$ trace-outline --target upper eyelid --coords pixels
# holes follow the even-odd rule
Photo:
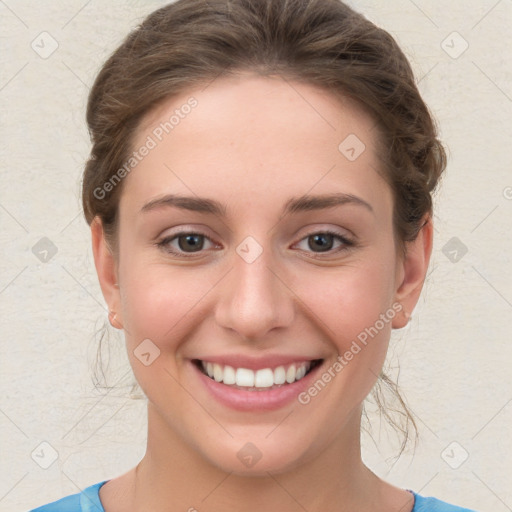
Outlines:
[[[314,234],[332,232],[334,235],[349,239],[357,238],[353,232],[347,228],[319,227],[306,227],[307,231],[298,241],[299,241],[306,237]],[[166,239],[170,239],[178,236],[182,236],[188,234],[199,234],[208,238],[213,241],[211,236],[201,227],[198,228],[190,226],[186,226],[182,227],[180,226],[178,231],[165,236],[159,235],[158,239],[162,240]],[[213,238],[215,238],[214,234]]]
[[[330,234],[343,243],[348,243],[346,242],[354,243],[353,237],[350,235],[345,235],[332,228],[317,228],[300,237],[293,245],[295,246],[310,236],[317,234]],[[198,235],[203,236],[211,242],[213,246],[219,245],[214,239],[199,229],[185,229],[163,237],[157,245],[163,245],[172,241],[182,236],[191,235]],[[183,252],[183,254],[198,254],[204,251],[202,249],[196,253],[193,252],[189,253]]]

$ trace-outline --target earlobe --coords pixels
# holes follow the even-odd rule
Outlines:
[[[401,263],[400,274],[401,281],[397,285],[395,296],[395,301],[401,304],[402,308],[399,315],[394,318],[391,326],[396,329],[405,327],[409,321],[411,314],[419,299],[426,275],[432,250],[433,236],[433,227],[430,215],[425,215],[422,227],[415,240],[406,243],[406,255]]]
[[[122,328],[122,323],[120,303],[120,296],[117,275],[117,261],[106,241],[102,223],[100,217],[95,217],[91,224],[91,232],[92,244],[95,266],[103,296],[108,306],[109,312],[109,322],[113,314],[115,315],[115,323],[114,327]]]
[[[123,327],[117,320],[117,315],[115,311],[111,310],[108,315],[109,322],[111,326],[117,329],[122,329]]]

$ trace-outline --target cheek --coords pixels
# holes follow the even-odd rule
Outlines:
[[[123,321],[128,350],[132,352],[144,339],[150,339],[161,351],[158,362],[172,368],[176,367],[176,359],[180,359],[180,345],[190,339],[199,324],[198,318],[205,315],[204,307],[208,294],[215,286],[220,276],[211,269],[202,270],[197,267],[173,265],[152,261],[151,258],[134,255],[126,258],[120,268],[121,280],[123,284],[121,293],[123,313]]]
[[[179,401],[184,397],[177,383],[180,379],[180,346],[192,335],[198,323],[195,314],[199,310],[201,298],[206,294],[204,282],[196,277],[192,278],[192,270],[174,269],[164,265],[156,265],[149,262],[137,262],[134,257],[131,261],[127,261],[123,270],[122,303],[127,353],[135,378],[146,395],[155,403],[173,403],[175,408],[180,408]]]
[[[368,394],[375,383],[384,363],[390,338],[392,320],[397,313],[392,307],[394,295],[394,260],[390,251],[390,257],[386,259],[372,258],[359,265],[348,265],[338,272],[329,274],[320,274],[296,281],[301,283],[300,297],[309,297],[305,302],[319,320],[315,323],[323,329],[322,334],[335,346],[338,356],[336,367],[330,366],[332,375],[336,375],[333,391],[337,397],[334,403],[349,402],[356,404]],[[331,380],[329,375],[324,375],[326,379]]]
[[[302,276],[295,282],[299,288],[299,296],[306,298],[305,302],[325,326],[325,331],[331,339],[336,340],[340,351],[347,349],[350,345],[350,341],[356,339],[358,335],[375,324],[387,312],[391,315],[395,311],[391,308],[394,295],[394,263],[391,258],[387,261],[375,259],[375,263],[371,263],[348,265],[338,272],[320,273],[309,276]],[[386,322],[384,327],[379,321],[377,326],[380,330],[390,332],[390,322]]]

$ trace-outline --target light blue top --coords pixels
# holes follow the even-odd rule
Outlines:
[[[32,510],[29,512],[105,512],[99,497],[99,488],[109,480],[107,480],[87,487],[82,492],[65,497],[59,500]],[[432,497],[424,497],[412,491],[408,491],[414,495],[415,501],[414,507],[412,512],[475,512],[475,511],[449,504]]]

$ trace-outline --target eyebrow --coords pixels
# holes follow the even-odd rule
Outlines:
[[[293,213],[308,211],[325,209],[347,204],[362,206],[374,214],[374,210],[368,202],[353,194],[339,193],[332,194],[314,195],[305,195],[289,199],[285,204],[283,210],[282,215]],[[146,203],[139,212],[143,213],[166,207],[173,207],[196,212],[211,214],[222,217],[226,217],[227,210],[226,206],[215,200],[206,198],[169,194],[159,198],[154,199]]]

